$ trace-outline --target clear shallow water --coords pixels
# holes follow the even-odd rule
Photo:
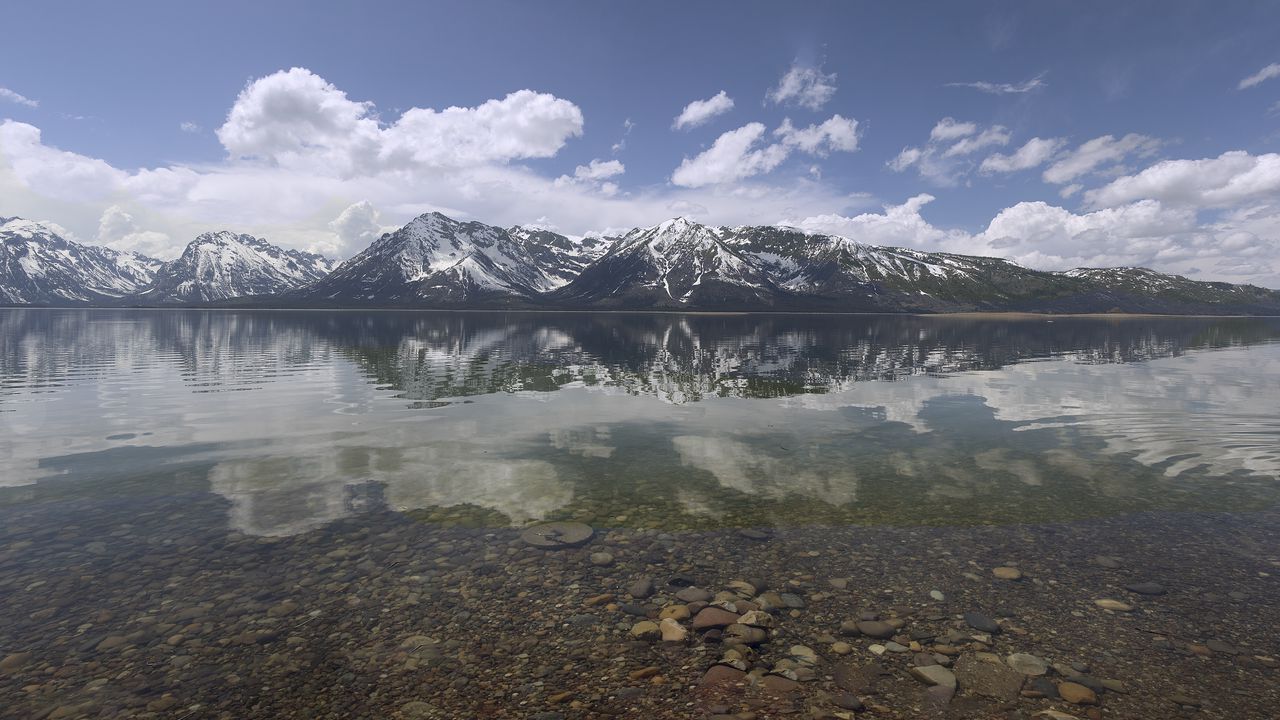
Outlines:
[[[895,317],[0,310],[0,717],[49,718],[626,718],[755,717],[852,717],[850,697],[885,719],[1027,717],[1047,708],[1093,718],[1000,662],[1014,652],[1056,663],[1045,679],[1097,687],[1102,717],[1167,718],[1199,702],[1197,717],[1271,719],[1280,705],[1280,550],[1276,540],[1280,434],[1280,319]],[[773,628],[735,667],[733,638],[684,619],[685,639],[661,643],[635,629],[669,611],[698,616],[706,602],[679,595],[688,583],[738,609],[770,608]],[[522,525],[547,518],[589,522],[596,532],[584,547],[544,550],[521,540]],[[940,707],[912,672],[928,660],[953,669],[960,689]],[[845,630],[852,618],[892,620],[894,642]],[[966,613],[998,619],[1000,634],[976,633]],[[1005,676],[997,692],[978,678],[975,662]],[[1017,567],[1021,580],[1001,579],[995,568]]]
[[[208,491],[228,500],[227,526],[251,535],[287,536],[383,507],[438,522],[496,527],[566,517],[611,527],[698,528],[867,524],[948,525],[1053,521],[1153,510],[1253,510],[1275,505],[1280,459],[1280,320],[1184,318],[1014,318],[357,312],[87,311],[0,310],[0,503],[20,503],[77,496],[158,496]]]

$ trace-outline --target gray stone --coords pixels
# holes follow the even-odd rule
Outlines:
[[[1048,670],[1048,663],[1042,658],[1026,653],[1014,653],[1009,655],[1006,659],[1007,664],[1013,669],[1025,675],[1032,676],[1038,676],[1046,674]]]
[[[915,678],[928,685],[945,687],[955,690],[957,683],[956,676],[952,671],[939,665],[925,665],[911,668],[910,672]]]
[[[548,550],[563,549],[579,546],[589,541],[595,533],[591,527],[582,523],[572,522],[551,522],[534,525],[524,529],[520,535],[521,540],[535,547]]]
[[[955,663],[954,672],[959,686],[972,693],[999,700],[1010,700],[1017,697],[1025,680],[1025,676],[997,660],[984,660],[972,655],[964,655]]]
[[[968,612],[963,615],[964,621],[971,627],[980,631],[995,634],[1001,632],[1001,628],[994,620],[987,616],[976,612]]]

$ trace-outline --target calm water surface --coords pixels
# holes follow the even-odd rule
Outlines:
[[[69,494],[213,492],[229,500],[228,526],[255,535],[292,535],[377,506],[467,522],[519,525],[532,520],[571,518],[616,526],[675,528],[848,523],[963,524],[1055,520],[1156,509],[1251,509],[1275,503],[1280,463],[1280,319],[999,319],[898,317],[310,312],[93,311],[0,310],[0,501],[16,503]]]

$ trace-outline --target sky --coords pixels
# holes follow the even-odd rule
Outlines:
[[[341,259],[356,254],[378,236],[429,210],[497,225],[534,224],[572,235],[615,232],[681,215],[713,225],[786,224],[875,244],[1005,257],[1041,270],[1138,264],[1195,278],[1280,286],[1280,3],[1055,2],[889,3],[855,2],[325,2],[135,3],[48,2],[4,2],[7,36],[0,46],[0,214],[55,223],[72,239],[171,259],[200,232],[226,228]]]

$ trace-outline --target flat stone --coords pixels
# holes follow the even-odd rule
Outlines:
[[[128,640],[124,636],[113,635],[105,638],[95,647],[99,651],[105,651],[114,649],[129,644]]]
[[[766,675],[763,679],[762,683],[766,689],[772,692],[780,694],[785,694],[790,693],[798,689],[799,685],[796,680],[777,675]]]
[[[1033,655],[1025,653],[1012,653],[1006,659],[1006,663],[1013,669],[1025,675],[1032,676],[1038,676],[1046,674],[1048,670],[1048,663],[1043,659]]]
[[[747,675],[744,671],[725,665],[714,665],[705,673],[701,681],[701,685],[708,685],[729,684],[742,682]]]
[[[774,618],[766,612],[758,611],[750,611],[742,615],[737,622],[746,625],[763,628],[772,628],[775,624]]]
[[[1100,556],[1102,555],[1094,557],[1093,561],[1095,564],[1108,569],[1116,569],[1121,567],[1123,563],[1122,559],[1114,556]]]
[[[594,530],[586,524],[574,522],[551,522],[538,524],[525,528],[520,535],[521,540],[534,547],[547,550],[564,549],[579,546],[589,541],[594,534]]]
[[[968,612],[963,615],[964,621],[971,627],[982,632],[996,634],[1001,632],[1001,627],[991,618],[983,614],[975,612]]]
[[[401,706],[399,713],[401,717],[407,720],[424,720],[428,718],[434,717],[434,707],[428,703],[421,701],[410,701]]]
[[[1135,609],[1132,605],[1113,599],[1099,599],[1094,601],[1095,605],[1105,610],[1120,612],[1131,612]]]
[[[1081,720],[1078,716],[1055,710],[1049,709],[1047,710],[1040,711],[1031,716],[1034,718],[1047,718],[1050,720]]]
[[[955,686],[936,685],[928,688],[925,693],[926,703],[930,706],[937,710],[944,710],[950,703],[955,694],[956,690]]]
[[[735,642],[745,645],[752,646],[758,645],[764,643],[768,637],[767,632],[763,629],[735,623],[728,626],[724,629],[724,638],[726,643]]]
[[[1026,676],[1007,666],[996,658],[982,659],[973,655],[963,655],[955,662],[954,671],[959,686],[972,693],[999,700],[1012,700],[1019,695]]]
[[[739,535],[750,540],[761,541],[769,540],[772,536],[772,534],[766,530],[751,528],[746,528],[739,530]]]
[[[716,607],[706,607],[693,617],[692,626],[693,630],[701,630],[711,628],[723,628],[738,622],[738,615]]]
[[[1019,580],[1023,577],[1023,573],[1017,568],[1005,566],[993,568],[992,574],[998,579],[1014,581]]]
[[[929,597],[933,600],[939,602],[945,601],[945,597],[944,593],[938,590],[931,590],[929,593]]]
[[[859,711],[863,709],[864,705],[861,700],[851,693],[843,692],[835,695],[832,699],[833,704],[845,710],[855,711]]]
[[[606,567],[611,566],[614,562],[614,557],[611,553],[605,552],[597,552],[591,554],[589,557],[590,562],[594,565],[600,567]]]
[[[1179,694],[1175,694],[1168,696],[1168,699],[1178,705],[1186,707],[1200,707],[1202,703],[1197,699],[1187,696]]]
[[[929,665],[910,668],[910,672],[916,679],[930,686],[942,686],[954,690],[957,685],[956,676],[952,671],[940,665]]]
[[[6,655],[0,662],[0,672],[5,673],[10,673],[24,666],[30,659],[32,653],[26,652],[19,652]]]
[[[1163,585],[1153,582],[1139,582],[1124,585],[1125,589],[1138,594],[1144,595],[1157,596],[1165,594],[1167,591]]]
[[[709,602],[715,597],[710,591],[700,588],[691,586],[682,589],[676,593],[675,597],[682,602],[686,603],[695,602]]]
[[[1069,703],[1079,705],[1092,705],[1097,704],[1097,695],[1093,690],[1081,684],[1068,681],[1058,685],[1058,693],[1063,700]]]
[[[856,623],[856,628],[861,634],[878,639],[886,639],[891,637],[895,634],[897,629],[888,623],[881,621],[872,620],[870,621],[860,621]]]

